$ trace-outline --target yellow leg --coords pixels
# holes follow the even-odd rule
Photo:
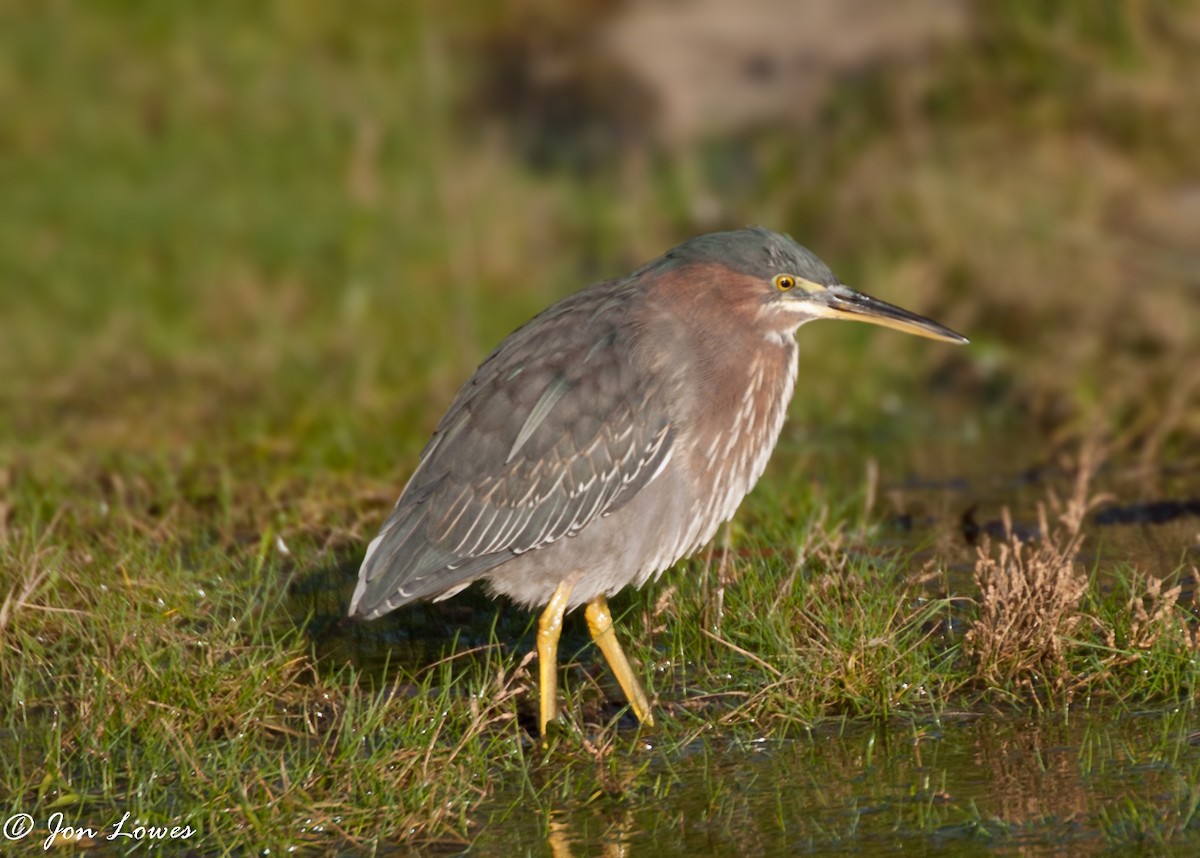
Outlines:
[[[653,721],[648,700],[616,638],[610,611],[604,596],[598,596],[587,605],[586,617],[592,637],[603,653],[624,692],[627,699],[638,719],[647,726],[653,726]]]
[[[539,731],[544,736],[549,723],[557,717],[557,650],[562,628],[563,618],[572,587],[570,583],[563,581],[557,588],[547,604],[539,620],[537,643],[539,665],[540,695],[539,699],[540,709]]]

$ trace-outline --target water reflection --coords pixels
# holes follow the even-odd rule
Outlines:
[[[890,855],[901,849],[923,854],[1000,848],[1024,855],[1089,855],[1154,839],[1161,826],[1171,826],[1176,848],[1200,848],[1200,829],[1193,820],[1195,800],[1187,786],[1200,777],[1200,749],[1189,738],[1200,725],[1194,710],[1177,708],[1129,715],[1083,712],[1031,718],[960,715],[925,724],[851,725],[817,731],[808,739],[693,744],[687,747],[641,751],[620,748],[611,759],[627,780],[618,793],[606,793],[568,763],[547,775],[552,783],[534,795],[522,788],[495,795],[479,816],[503,821],[483,826],[470,854],[631,855],[668,856],[774,854]]]
[[[583,854],[597,854],[592,850],[593,845],[580,840],[572,832],[570,814],[562,810],[549,811],[547,844],[553,858],[575,858]],[[625,858],[630,855],[628,836],[632,825],[632,815],[629,811],[616,815],[607,831],[599,839],[597,845],[603,858]]]

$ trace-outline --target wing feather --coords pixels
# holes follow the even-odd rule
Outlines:
[[[372,618],[413,600],[434,597],[459,587],[515,556],[577,534],[598,517],[613,513],[656,477],[670,457],[676,430],[668,413],[664,374],[643,369],[645,363],[629,359],[637,344],[636,326],[627,323],[629,301],[617,293],[620,282],[601,290],[585,290],[515,333],[494,352],[460,391],[423,452],[421,462],[363,562],[350,613]]]

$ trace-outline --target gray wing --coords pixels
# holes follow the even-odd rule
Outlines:
[[[616,511],[657,475],[670,456],[675,433],[662,396],[663,374],[629,357],[636,345],[637,327],[627,322],[631,295],[620,292],[620,283],[609,283],[584,291],[555,305],[512,335],[484,362],[455,398],[422,455],[421,462],[363,562],[349,613],[371,619],[407,603],[461,587],[514,556],[576,534],[597,517]]]

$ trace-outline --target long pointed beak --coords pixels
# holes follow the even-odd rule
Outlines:
[[[849,288],[840,284],[824,287],[806,283],[817,287],[808,292],[814,315],[824,318],[842,319],[869,323],[936,340],[959,344],[969,343],[967,338],[932,320]]]

